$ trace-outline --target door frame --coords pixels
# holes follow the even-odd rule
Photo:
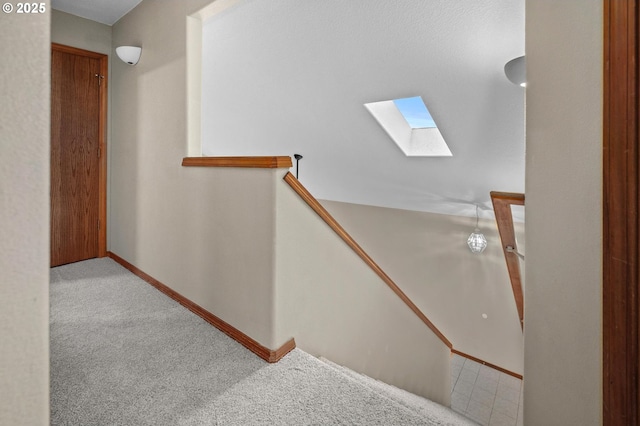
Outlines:
[[[638,89],[640,85],[638,67],[638,50],[640,42],[639,25],[640,0],[604,0],[603,139],[603,367],[603,424],[607,426],[640,425],[639,400],[639,377],[640,367],[639,330],[639,240],[640,234],[639,207],[640,173],[639,122]]]
[[[108,55],[77,48],[52,42],[51,47],[52,51],[58,51],[100,60],[100,75],[105,77],[101,79],[99,94],[99,130],[98,143],[100,154],[98,169],[99,188],[98,205],[98,217],[99,221],[98,242],[98,257],[105,257],[107,254],[107,142],[107,121],[108,99]]]

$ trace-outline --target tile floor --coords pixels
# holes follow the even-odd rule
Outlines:
[[[452,356],[451,369],[452,390],[451,399],[451,409],[485,426],[523,426],[522,381],[516,378],[455,354]]]

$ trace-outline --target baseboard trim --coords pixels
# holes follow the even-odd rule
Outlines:
[[[517,373],[508,370],[490,363],[470,355],[457,350],[452,348],[451,351],[453,353],[476,362],[504,373],[519,379],[522,380],[523,376]]]
[[[119,256],[109,250],[106,255],[157,289],[209,323],[227,335],[264,360],[270,363],[276,363],[297,346],[293,338],[276,350],[272,350],[262,345],[242,332],[167,286],[149,275]]]

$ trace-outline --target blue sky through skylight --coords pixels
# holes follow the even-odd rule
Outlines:
[[[393,101],[398,110],[400,111],[411,128],[437,128],[435,123],[421,97],[416,97],[397,99]]]

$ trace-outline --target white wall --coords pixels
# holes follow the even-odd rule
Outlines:
[[[298,347],[316,356],[322,356],[359,372],[431,399],[448,406],[450,402],[450,350],[329,227],[285,182],[276,182],[277,206],[276,259],[276,340],[283,343],[294,336]]]
[[[527,220],[526,224],[527,244],[525,347],[524,415],[526,425],[596,425],[602,423],[602,207],[602,134],[603,2],[599,0],[527,0],[526,13],[527,94],[526,99],[527,121]]]
[[[524,91],[504,78],[504,63],[524,53],[524,0],[401,0],[329,0],[317,1],[273,0],[267,1],[241,0],[236,6],[206,21],[203,29],[202,134],[204,155],[305,155],[300,164],[302,182],[317,198],[422,211],[475,216],[474,201],[490,207],[489,190],[524,192]],[[421,94],[454,156],[444,158],[406,157],[363,104]]]
[[[46,14],[24,15],[2,13],[0,20],[0,91],[2,98],[0,105],[0,200],[0,391],[0,425],[49,425],[49,324],[48,311],[49,257],[49,211],[50,57],[49,2],[45,0]]]
[[[435,324],[452,343],[455,349],[522,375],[524,360],[524,340],[495,220],[481,220],[479,226],[489,243],[483,254],[471,254],[466,242],[475,225],[475,219],[462,217],[351,204],[328,201],[321,201],[325,207],[363,248]],[[524,224],[514,223],[520,248],[524,252]],[[488,319],[481,318],[486,312]]]

